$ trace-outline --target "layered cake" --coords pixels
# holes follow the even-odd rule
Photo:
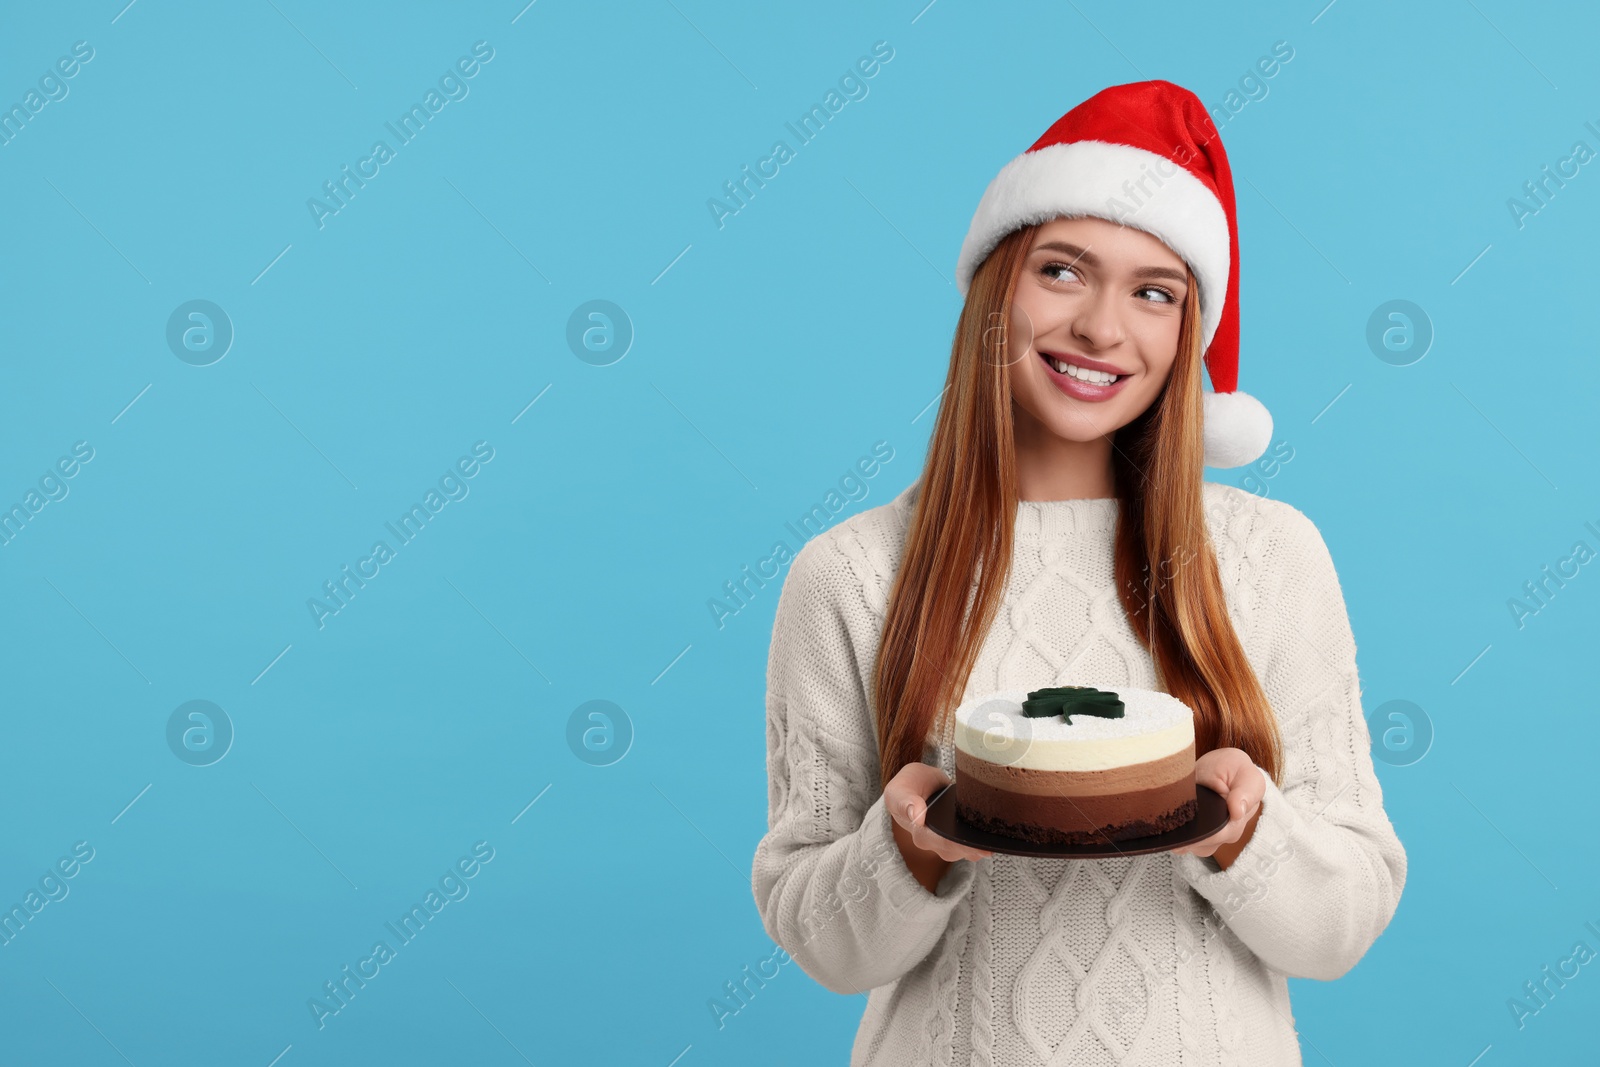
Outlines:
[[[980,829],[1041,844],[1087,844],[1114,841],[1170,831],[1194,818],[1197,808],[1193,710],[1170,694],[1145,689],[1066,686],[1022,692],[1000,691],[962,705],[955,714],[956,814]]]

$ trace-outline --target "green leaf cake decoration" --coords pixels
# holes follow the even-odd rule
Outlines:
[[[1022,707],[1023,716],[1033,718],[1060,715],[1066,724],[1071,725],[1071,716],[1075,714],[1096,716],[1104,718],[1123,718],[1126,706],[1116,693],[1089,686],[1064,686],[1046,688],[1030,691]]]

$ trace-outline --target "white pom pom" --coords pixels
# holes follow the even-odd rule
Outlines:
[[[1209,391],[1203,392],[1203,424],[1204,464],[1209,467],[1228,468],[1243,466],[1253,461],[1263,454],[1271,440],[1273,423],[1270,413],[1256,398],[1238,390],[1224,393]]]

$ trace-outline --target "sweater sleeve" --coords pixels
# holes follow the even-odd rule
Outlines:
[[[806,544],[792,562],[777,604],[769,656],[766,707],[769,827],[755,850],[752,874],[753,893],[766,931],[813,979],[836,993],[858,993],[896,980],[929,955],[976,874],[972,861],[955,861],[932,894],[915,879],[900,854],[880,787],[875,730],[866,691],[882,625],[864,597],[860,580],[829,532]]]
[[[1257,825],[1249,842],[1225,871],[1210,856],[1174,855],[1179,874],[1215,908],[1223,923],[1267,965],[1291,977],[1333,980],[1348,972],[1382,933],[1395,912],[1406,876],[1408,858],[1383,808],[1381,789],[1372,762],[1357,673],[1355,645],[1343,595],[1326,544],[1310,518],[1285,503],[1260,544],[1265,586],[1259,607],[1265,652],[1261,681],[1282,730],[1285,766],[1281,790],[1264,771],[1266,789]]]

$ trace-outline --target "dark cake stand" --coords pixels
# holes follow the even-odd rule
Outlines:
[[[967,846],[997,853],[1046,858],[1106,858],[1163,852],[1200,841],[1221,829],[1229,822],[1227,801],[1208,786],[1197,785],[1197,811],[1193,818],[1175,829],[1151,835],[1083,844],[1047,844],[987,831],[960,817],[956,809],[956,783],[949,783],[930,798],[924,824],[939,835]]]

